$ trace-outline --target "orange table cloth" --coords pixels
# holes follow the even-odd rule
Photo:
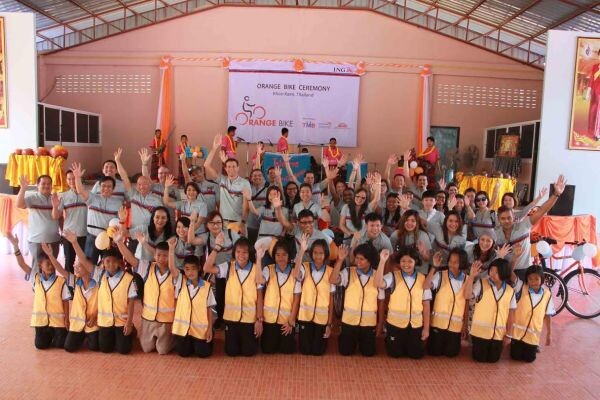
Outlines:
[[[53,190],[56,192],[63,192],[67,190],[66,176],[63,167],[65,159],[61,157],[55,158],[48,156],[22,155],[11,154],[8,161],[5,177],[9,182],[10,186],[15,187],[20,187],[19,176],[26,176],[31,184],[36,184],[37,180],[40,175],[48,175],[52,178],[53,184]]]
[[[564,242],[583,241],[584,239],[588,242],[598,245],[597,239],[596,218],[591,215],[579,215],[575,216],[543,216],[538,223],[532,227],[532,231],[546,237],[550,237],[557,240],[557,244],[552,246],[554,253],[559,251],[565,246]],[[594,259],[592,259],[592,264],[596,267],[600,265],[600,250]]]
[[[496,178],[479,175],[469,176],[459,172],[456,175],[456,179],[458,183],[458,190],[462,195],[469,188],[473,188],[477,191],[486,191],[491,201],[496,184],[500,182],[500,186],[497,199],[495,203],[488,206],[492,209],[498,209],[501,205],[502,196],[506,193],[514,193],[515,191],[517,181],[513,178]]]
[[[4,236],[5,232],[11,231],[19,222],[26,224],[28,223],[28,210],[24,209],[20,209],[16,207],[17,199],[17,195],[10,195],[0,194],[0,234]]]

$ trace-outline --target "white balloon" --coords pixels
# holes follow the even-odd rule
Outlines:
[[[412,161],[411,163],[410,161],[409,167],[414,169],[415,168],[419,165],[418,164],[416,161]]]
[[[120,222],[118,218],[114,218],[109,221],[109,227],[116,226],[114,227],[118,227],[120,224]]]
[[[262,247],[263,248],[268,249],[270,245],[272,238],[270,237],[263,237],[255,242],[255,249],[257,250]]]
[[[583,252],[585,256],[592,258],[596,256],[597,252],[597,246],[592,243],[586,243],[582,246],[583,248]]]
[[[539,254],[544,257],[550,257],[552,254],[552,250],[548,242],[544,241],[540,241],[536,244],[536,248]]]
[[[193,152],[192,156],[195,158],[198,157],[198,152]]]
[[[583,246],[577,246],[574,250],[571,257],[575,260],[578,261],[582,261],[585,257]]]

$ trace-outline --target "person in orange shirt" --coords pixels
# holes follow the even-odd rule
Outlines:
[[[325,149],[324,156],[329,162],[329,167],[333,167],[337,166],[338,162],[342,158],[342,154],[341,150],[337,146],[337,142],[336,138],[330,138],[328,147]]]
[[[289,151],[288,140],[289,130],[286,128],[282,128],[281,132],[281,136],[279,139],[277,146],[277,152],[282,153],[288,153]]]
[[[227,158],[231,158],[235,159],[237,151],[237,145],[234,139],[236,132],[237,127],[233,126],[229,126],[227,131],[227,135],[223,136],[221,145],[221,149],[226,153]]]

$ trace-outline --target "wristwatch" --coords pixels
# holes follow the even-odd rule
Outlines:
[[[264,322],[264,317],[260,317],[258,318],[257,318],[256,322],[262,322],[260,323]]]

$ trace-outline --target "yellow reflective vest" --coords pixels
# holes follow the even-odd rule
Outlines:
[[[184,277],[181,278],[183,279],[178,297],[172,328],[172,334],[180,336],[185,336],[189,335],[200,340],[205,340],[208,327],[208,313],[213,311],[208,310],[208,297],[210,293],[210,283],[199,279],[199,286],[202,281],[202,285],[198,290],[195,295],[191,298],[188,286]]]
[[[108,273],[103,273],[98,291],[98,327],[121,327],[125,325],[127,318],[128,300],[128,295],[130,287],[133,283],[133,276],[127,272],[123,271],[118,284],[111,290],[108,280]]]
[[[292,311],[292,307],[294,298],[294,293],[295,279],[292,277],[291,270],[282,286],[279,285],[275,264],[268,265],[269,271],[269,280],[265,291],[264,304],[263,308],[264,312],[264,320],[268,323],[274,323],[283,325],[287,322]]]
[[[92,291],[88,300],[84,294],[82,285],[76,283],[75,285],[73,301],[71,302],[69,331],[74,332],[83,332],[88,333],[97,331],[99,329],[96,323],[93,327],[88,327],[86,323],[91,318],[97,317],[98,309],[98,284],[96,283],[93,288],[89,289]]]
[[[374,277],[371,275],[365,285],[363,286],[357,271],[357,267],[350,267],[348,273],[348,285],[345,291],[344,300],[344,308],[342,316],[342,322],[349,325],[358,326],[372,327],[377,325],[378,289],[374,283]]]
[[[155,262],[149,265],[148,276],[145,282],[144,287],[143,305],[142,318],[149,321],[154,321],[162,323],[172,323],[175,315],[175,285],[169,271],[165,280],[160,284],[156,271],[157,267]]]
[[[451,271],[441,271],[441,281],[439,289],[436,294],[432,314],[431,326],[436,328],[458,333],[462,331],[466,301],[462,287],[458,292],[455,292],[449,275]],[[463,272],[462,284],[464,284],[466,276]]]
[[[423,326],[423,284],[426,278],[422,273],[416,272],[416,277],[413,286],[409,289],[407,284],[401,271],[393,271],[393,276],[395,285],[394,290],[391,294],[388,308],[387,321],[390,324],[399,328],[407,328],[410,322],[411,328],[418,328]]]
[[[63,288],[66,283],[64,278],[60,276],[56,276],[50,287],[46,290],[41,281],[41,273],[36,273],[34,280],[34,295],[33,308],[31,322],[31,327],[44,327],[65,328],[64,313],[64,309],[62,296]]]
[[[304,263],[305,276],[303,281],[298,318],[299,321],[312,322],[321,325],[327,325],[329,317],[329,308],[331,293],[329,279],[332,271],[332,267],[324,266],[325,270],[322,277],[318,283],[313,280],[310,263]]]
[[[545,316],[548,305],[552,298],[550,290],[542,288],[543,292],[542,298],[534,308],[533,305],[528,285],[523,285],[520,298],[517,304],[513,326],[513,330],[512,335],[514,340],[519,340],[531,345],[539,346]]]
[[[257,286],[256,281],[256,274],[261,273],[257,265],[253,264],[249,273],[243,282],[240,281],[238,274],[236,270],[235,261],[231,261],[228,269],[225,296],[225,307],[223,317],[224,320],[235,322],[252,323],[256,321]]]
[[[488,279],[481,279],[482,291],[482,295],[480,300],[476,303],[471,328],[471,335],[483,339],[502,340],[506,333],[506,325],[510,309],[511,300],[514,294],[513,288],[507,284],[503,293],[500,299],[496,300],[493,290]]]

